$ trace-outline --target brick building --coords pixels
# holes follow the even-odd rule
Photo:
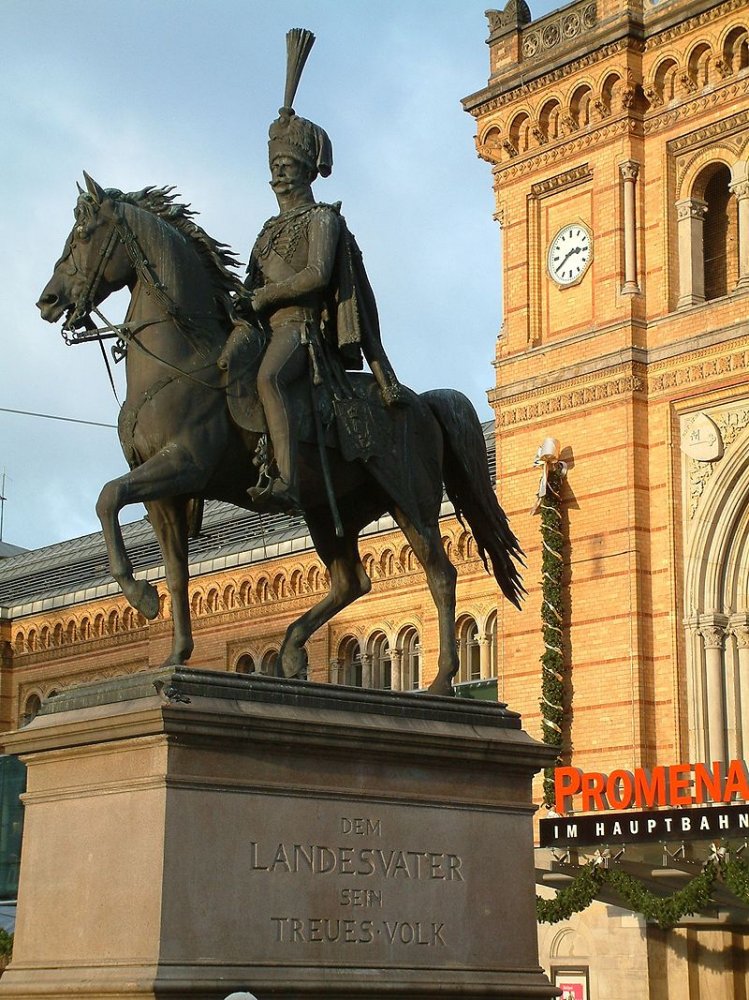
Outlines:
[[[566,566],[564,652],[572,677],[572,702],[567,722],[574,766],[597,770],[749,757],[749,388],[749,6],[745,0],[581,0],[533,22],[525,0],[510,0],[502,11],[488,11],[490,74],[487,86],[463,101],[476,122],[478,154],[491,164],[503,245],[504,322],[496,345],[495,382],[488,395],[496,416],[486,432],[500,499],[528,557],[526,606],[522,615],[503,602],[475,552],[472,539],[444,505],[443,536],[457,567],[461,680],[492,681],[531,734],[539,733],[540,549],[538,519],[529,514],[539,479],[532,460],[544,437],[558,438],[568,469],[564,498]],[[128,607],[107,576],[102,539],[97,535],[0,561],[0,725],[11,728],[34,716],[43,698],[68,685],[158,665],[168,653],[167,598],[159,619],[149,625]],[[301,523],[255,516],[212,504],[191,553],[194,665],[221,670],[271,670],[286,626],[325,588],[324,572]],[[548,968],[584,968],[592,1000],[746,997],[746,913],[729,903],[666,934],[617,906],[596,904],[570,921],[540,929],[541,957]],[[433,676],[437,642],[436,615],[412,552],[389,520],[372,525],[362,542],[363,562],[374,582],[373,591],[338,616],[309,643],[312,679],[397,688],[423,687]],[[142,521],[124,530],[136,566],[156,582],[164,575],[149,526]]]
[[[744,759],[749,752],[749,387],[749,8],[745,2],[704,0],[583,0],[533,22],[524,0],[510,0],[502,11],[489,11],[489,85],[463,102],[476,121],[478,154],[492,165],[497,217],[503,230],[504,323],[496,348],[496,384],[489,397],[496,415],[500,498],[529,554],[530,594],[524,616],[512,617],[500,606],[498,661],[504,696],[534,731],[538,689],[539,550],[523,520],[533,485],[527,458],[548,434],[560,440],[569,468],[565,500],[567,559],[566,656],[572,672],[570,736],[574,766],[602,772],[682,761]],[[542,954],[547,964],[589,966],[591,997],[715,997],[746,996],[745,919],[735,912],[713,913],[715,930],[684,929],[665,935],[624,913],[598,905],[571,922],[541,931]]]

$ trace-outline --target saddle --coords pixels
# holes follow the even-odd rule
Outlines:
[[[379,389],[373,375],[346,372],[341,362],[320,338],[308,344],[310,355],[310,376],[300,380],[296,391],[294,411],[297,415],[296,433],[298,441],[317,444],[321,432],[325,446],[339,450],[346,461],[368,461],[373,458],[384,458],[391,453],[394,442],[394,424],[383,403]],[[256,433],[267,433],[267,425],[256,387],[258,370],[269,339],[269,333],[242,320],[236,324],[218,361],[218,365],[225,373],[225,392],[231,418],[239,428]]]

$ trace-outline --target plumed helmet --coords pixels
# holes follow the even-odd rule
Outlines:
[[[292,109],[284,107],[280,110],[278,119],[271,124],[269,131],[269,159],[271,163],[277,155],[287,155],[301,161],[313,171],[313,175],[329,176],[332,169],[332,147],[327,133],[319,126],[296,115]]]
[[[331,174],[333,161],[331,143],[326,131],[314,123],[295,114],[292,106],[302,71],[316,36],[306,29],[291,29],[287,34],[287,69],[284,105],[279,111],[279,117],[271,125],[269,131],[269,159],[271,163],[277,155],[287,155],[304,163],[313,173],[313,177],[319,174],[325,178]]]

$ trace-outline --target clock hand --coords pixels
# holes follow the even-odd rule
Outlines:
[[[569,250],[561,262],[556,269],[556,273],[560,273],[559,272],[569,258],[574,254],[581,253],[582,247],[576,247]]]

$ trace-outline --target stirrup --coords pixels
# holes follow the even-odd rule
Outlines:
[[[267,484],[261,487],[257,486],[249,488],[247,492],[257,510],[276,512],[297,513],[301,512],[301,504],[297,491],[282,478],[269,479]]]

